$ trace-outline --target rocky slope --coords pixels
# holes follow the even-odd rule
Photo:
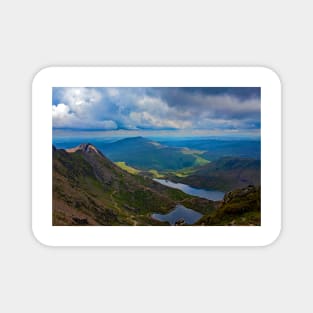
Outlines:
[[[205,215],[197,222],[197,225],[209,225],[214,226],[223,225],[234,226],[238,225],[255,226],[261,225],[261,191],[260,187],[256,187],[251,185],[245,188],[232,191],[225,194],[224,199],[219,208],[213,212]]]
[[[108,159],[95,147],[89,144],[82,144],[75,148],[66,150],[53,148],[53,225],[165,225],[150,218],[152,213],[156,212],[167,213],[179,203],[205,214],[213,210],[216,206],[215,202],[186,195],[181,191],[166,187],[147,177],[128,173],[117,166]]]

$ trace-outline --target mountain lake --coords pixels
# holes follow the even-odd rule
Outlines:
[[[173,225],[180,220],[184,219],[183,220],[185,224],[191,225],[198,221],[202,216],[202,214],[191,209],[189,209],[184,206],[180,204],[178,204],[172,211],[167,214],[158,214],[156,213],[152,214],[152,218],[157,220],[160,221],[165,221]]]
[[[179,203],[172,211],[167,214],[158,214],[156,213],[152,214],[152,218],[161,221],[165,221],[174,226],[176,222],[183,221],[186,225],[191,225],[197,222],[203,215],[197,211],[187,208]],[[168,187],[179,189],[187,194],[203,198],[210,200],[218,201],[223,199],[225,193],[221,191],[211,190],[206,190],[202,189],[194,188],[188,185],[180,183],[175,183],[171,181],[162,179],[155,179],[153,180]]]
[[[169,180],[159,179],[154,179],[154,181],[159,182],[159,183],[172,188],[178,189],[186,193],[187,194],[210,200],[217,201],[222,200],[225,194],[224,192],[220,191],[213,190],[209,190],[194,188],[188,185],[180,183],[176,183]]]

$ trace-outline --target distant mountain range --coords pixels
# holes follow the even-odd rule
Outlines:
[[[141,137],[132,137],[124,139],[102,145],[101,149],[108,158],[115,162],[125,162],[132,167],[143,170],[148,170],[153,169],[158,171],[175,170],[207,164],[209,162],[202,157],[203,151],[197,151],[182,147],[172,147]]]
[[[183,204],[204,214],[209,212],[216,208],[216,203],[208,200],[187,195],[181,191],[164,186],[147,177],[131,174],[121,169],[107,158],[95,146],[88,144],[82,144],[77,147],[66,150],[53,148],[53,225],[166,225],[166,223],[157,221],[151,218],[151,214],[155,212],[162,213],[167,213],[178,204]]]
[[[176,147],[172,145],[167,145],[141,137],[134,137],[121,140],[104,145],[102,149],[108,158],[117,163],[122,168],[131,172],[140,172],[144,175],[148,175],[158,178],[167,178],[173,181],[187,184],[193,187],[205,189],[210,189],[228,191],[238,188],[243,188],[249,185],[260,186],[261,164],[260,159],[256,159],[245,157],[238,157],[237,155],[258,155],[258,146],[260,143],[256,141],[241,141],[195,140],[175,141],[176,145],[189,146],[187,147]],[[233,154],[232,156],[221,156],[216,159],[217,155]],[[211,162],[209,159],[210,155],[214,155]],[[211,149],[208,151],[194,149]]]
[[[170,147],[172,146],[179,147],[184,147],[188,148],[192,150],[196,150],[205,151],[201,156],[206,159],[211,161],[216,160],[222,157],[232,157],[251,158],[260,160],[261,155],[261,144],[260,140],[253,140],[243,139],[245,140],[236,139],[232,140],[228,139],[196,139],[188,140],[181,139],[179,140],[162,140],[161,143]]]

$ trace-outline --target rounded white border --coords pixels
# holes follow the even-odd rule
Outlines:
[[[37,73],[33,81],[32,91],[32,226],[34,235],[40,243],[51,246],[262,246],[270,244],[278,238],[281,228],[281,84],[277,74],[268,68],[260,67],[48,67]],[[123,226],[92,226],[76,227],[66,226],[60,227],[52,226],[52,117],[51,113],[52,87],[70,87],[68,86],[83,87],[87,86],[94,87],[207,87],[231,86],[236,87],[261,87],[261,214],[261,226],[203,226],[181,227],[147,226],[143,227]]]

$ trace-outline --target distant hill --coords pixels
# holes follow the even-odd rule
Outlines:
[[[206,159],[211,161],[216,160],[222,157],[235,157],[252,158],[260,160],[261,146],[261,142],[258,140],[246,140],[235,139],[231,140],[227,139],[198,139],[196,138],[192,140],[167,140],[161,141],[161,143],[168,146],[177,147],[185,147],[194,150],[199,150],[206,151],[201,156]]]
[[[226,194],[223,201],[218,209],[213,212],[204,215],[196,224],[206,226],[216,226],[220,225],[235,226],[239,225],[244,226],[257,226],[261,225],[261,187],[249,186],[242,189],[238,189],[233,191]]]
[[[115,142],[102,145],[101,149],[109,159],[115,162],[123,162],[132,167],[143,170],[148,170],[153,169],[159,171],[174,170],[206,164],[208,161],[201,157],[202,152],[195,151],[185,148],[170,147],[148,139],[141,137],[133,137],[120,140]]]
[[[224,157],[210,163],[201,167],[190,175],[186,177],[178,177],[174,175],[168,178],[172,180],[190,185],[197,188],[221,190],[228,191],[239,188],[243,188],[250,185],[260,186],[261,172],[261,164],[260,160],[245,158]]]
[[[128,173],[113,163],[94,146],[90,144],[82,144],[74,148],[66,150],[53,148],[53,225],[166,225],[166,223],[151,219],[151,213],[157,212],[162,213],[167,213],[179,203],[183,204],[204,214],[212,210],[216,205],[211,201],[187,195],[181,191],[164,186],[147,177]]]

